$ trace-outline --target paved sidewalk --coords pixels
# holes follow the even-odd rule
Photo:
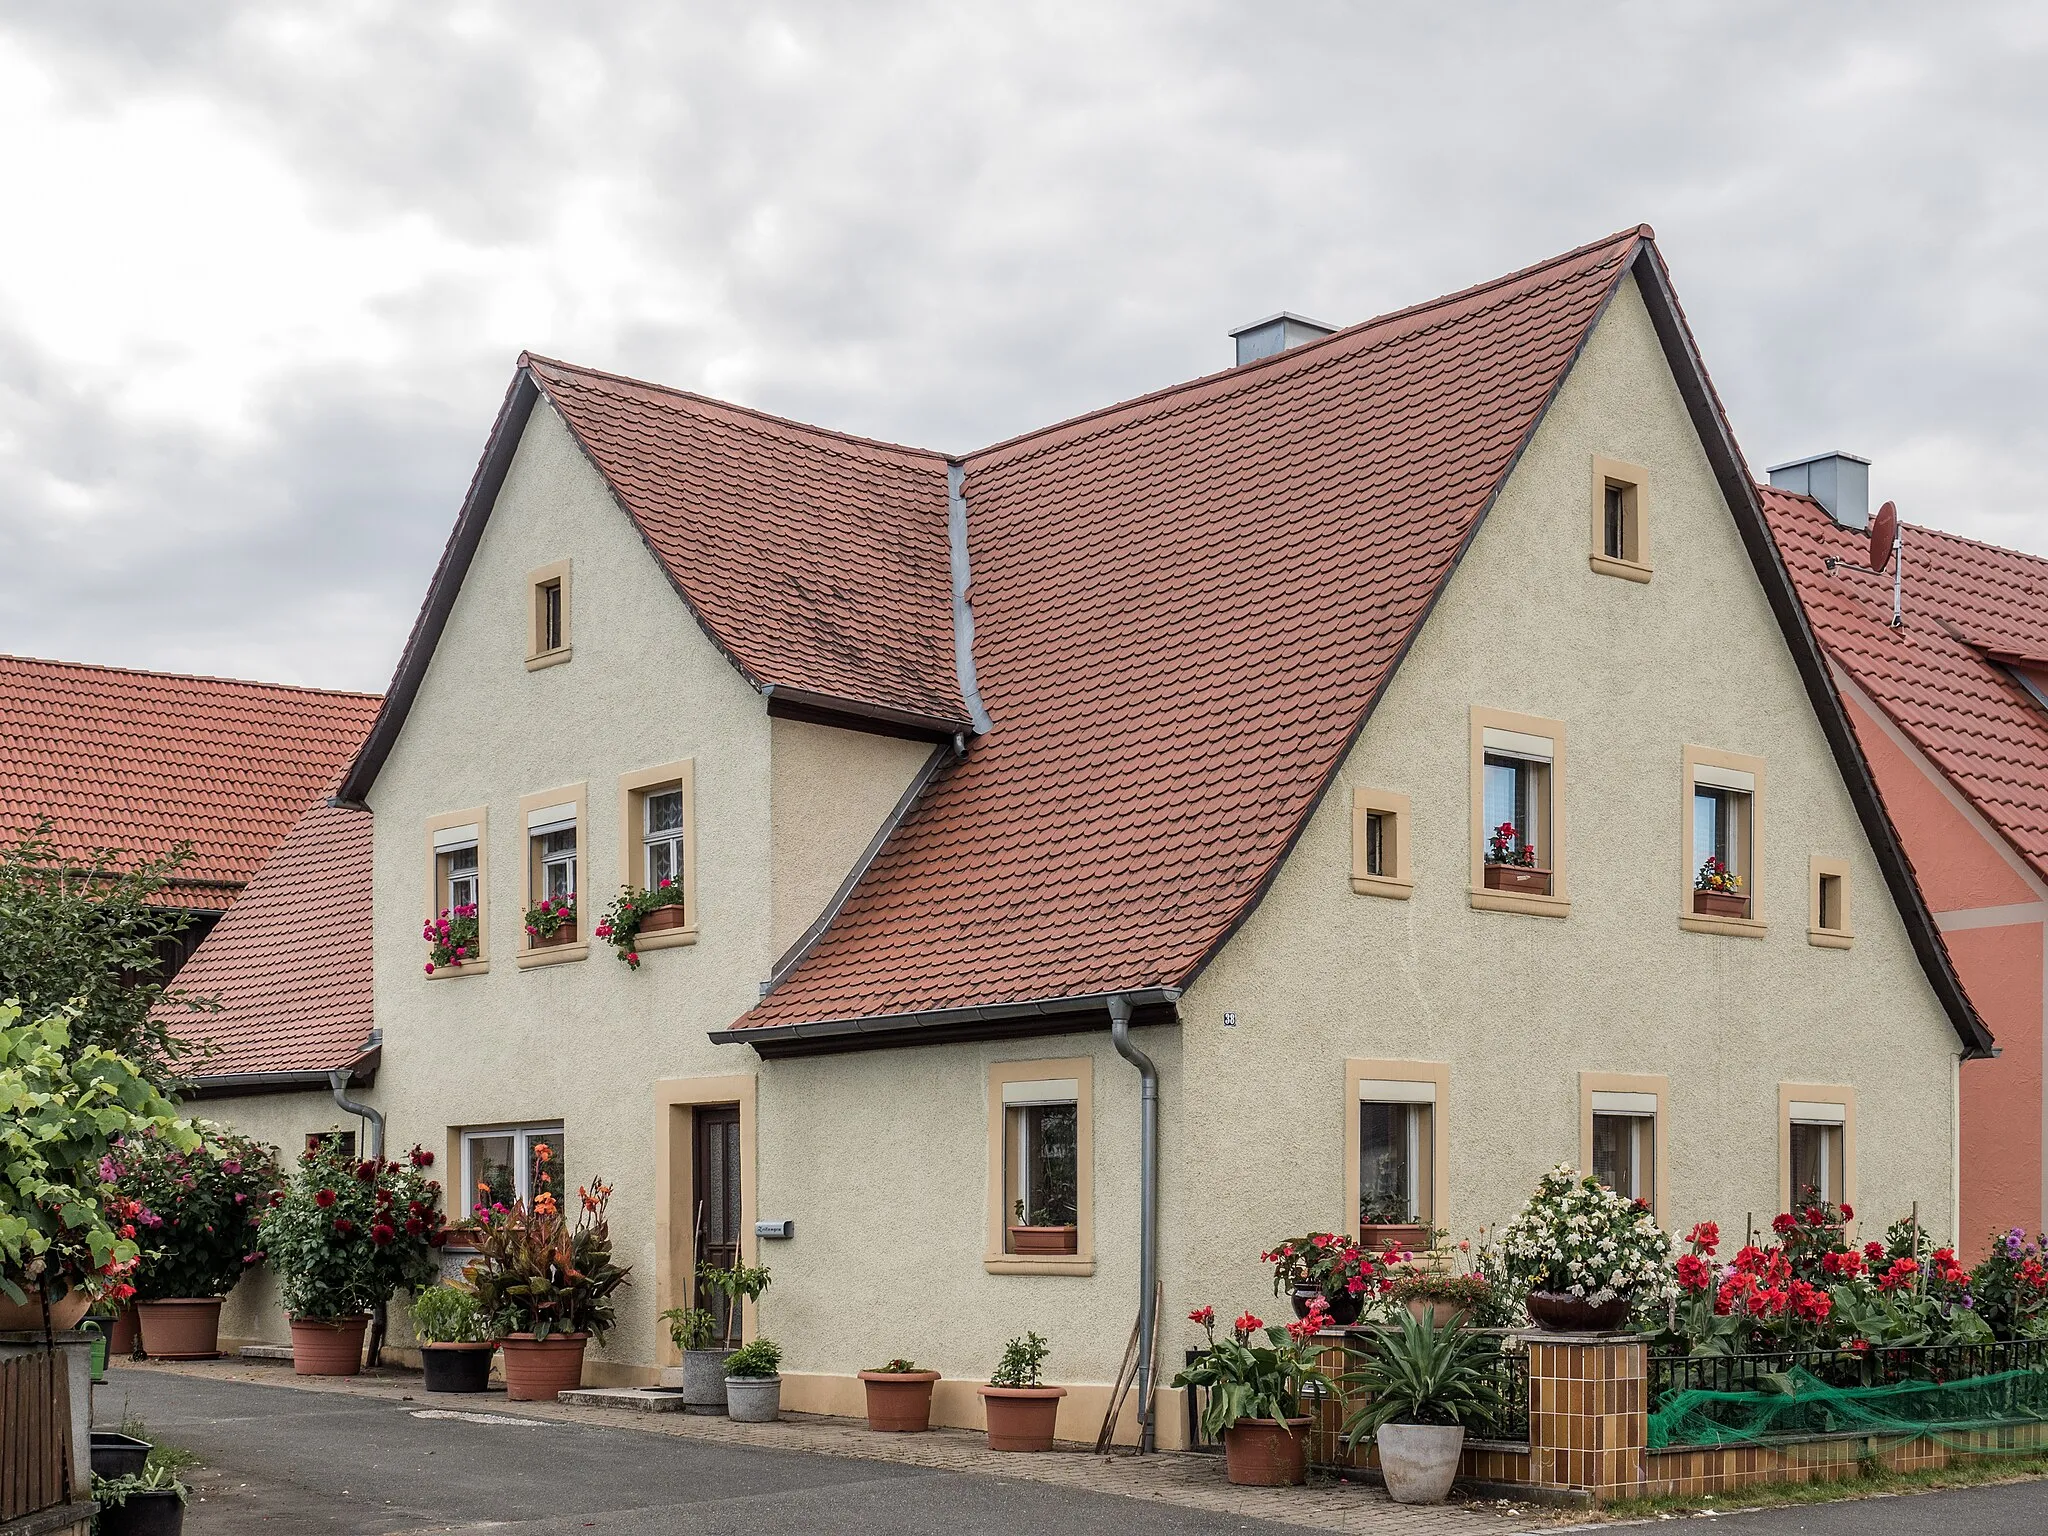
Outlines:
[[[247,1383],[273,1388],[412,1402],[434,1410],[503,1414],[739,1447],[857,1459],[923,1469],[1031,1481],[1070,1489],[1318,1530],[1385,1536],[1505,1536],[1524,1531],[1551,1531],[1570,1520],[1563,1512],[1525,1505],[1465,1503],[1422,1509],[1395,1505],[1375,1485],[1334,1482],[1304,1489],[1247,1489],[1227,1484],[1219,1457],[1174,1454],[1100,1456],[1078,1449],[1040,1455],[989,1452],[979,1433],[941,1429],[918,1435],[874,1435],[856,1421],[803,1415],[764,1425],[735,1424],[728,1419],[539,1403],[507,1403],[501,1393],[484,1396],[428,1394],[416,1373],[392,1371],[351,1378],[299,1378],[284,1364],[225,1359],[212,1362],[116,1362],[101,1393],[101,1418],[119,1417],[122,1380],[132,1372]]]

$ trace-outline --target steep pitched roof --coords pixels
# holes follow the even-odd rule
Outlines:
[[[1817,501],[1764,487],[1763,504],[1807,612],[1828,653],[2043,878],[2048,878],[2048,706],[2028,691],[2023,676],[2048,691],[2048,560],[1909,524],[1903,532],[1903,626],[1890,628],[1892,577],[1840,566],[1830,574],[1823,563],[1828,556],[1862,565],[1868,558],[1867,535],[1837,526]]]
[[[203,910],[226,908],[307,806],[323,794],[358,748],[379,704],[375,696],[0,656],[0,831],[11,835],[47,816],[61,851],[77,858],[110,846],[134,855],[159,855],[184,840],[196,851],[164,899]]]
[[[230,1086],[237,1077],[297,1073],[312,1076],[355,1063],[364,1055],[373,1020],[372,819],[369,812],[322,802],[305,811],[231,910],[199,946],[178,975],[178,989],[219,1000],[218,1012],[164,1011],[177,1035],[214,1048],[193,1067],[202,1088]]]

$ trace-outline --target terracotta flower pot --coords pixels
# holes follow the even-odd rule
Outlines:
[[[1347,1290],[1333,1294],[1326,1292],[1313,1283],[1298,1283],[1290,1291],[1290,1302],[1298,1318],[1306,1319],[1315,1299],[1320,1295],[1327,1305],[1330,1322],[1338,1327],[1347,1327],[1357,1322],[1362,1312],[1364,1301],[1363,1295],[1353,1295]]]
[[[643,918],[637,930],[640,934],[666,931],[684,927],[686,915],[684,905],[672,904],[653,909]]]
[[[322,1376],[348,1376],[360,1373],[364,1338],[368,1316],[358,1315],[334,1320],[292,1318],[290,1324],[292,1337],[294,1370],[296,1374]]]
[[[1063,1387],[1014,1388],[983,1385],[977,1389],[984,1402],[987,1425],[987,1442],[989,1450],[1009,1452],[1040,1452],[1052,1450],[1059,1400],[1067,1394]]]
[[[1630,1310],[1630,1299],[1622,1295],[1596,1304],[1566,1292],[1531,1291],[1526,1299],[1530,1316],[1541,1330],[1563,1333],[1612,1333],[1627,1321]]]
[[[1359,1244],[1376,1259],[1385,1252],[1396,1250],[1419,1254],[1426,1250],[1429,1239],[1429,1228],[1423,1223],[1384,1224],[1380,1223],[1361,1223]]]
[[[530,947],[534,949],[542,949],[573,944],[577,941],[577,924],[573,920],[559,927],[552,935],[533,937]]]
[[[1486,863],[1483,872],[1484,889],[1512,893],[1548,895],[1551,891],[1551,871],[1547,870],[1494,863]]]
[[[1074,1255],[1077,1251],[1077,1225],[1009,1225],[1010,1253],[1020,1255]]]
[[[933,1389],[941,1374],[935,1371],[889,1372],[863,1370],[857,1374],[865,1387],[868,1428],[875,1432],[922,1432],[928,1430]]]
[[[218,1330],[223,1297],[143,1300],[135,1304],[143,1348],[152,1359],[212,1359],[219,1355]]]
[[[120,1304],[110,1320],[108,1334],[109,1359],[128,1358],[135,1353],[140,1344],[139,1324],[132,1301]]]
[[[515,1401],[544,1401],[554,1399],[560,1392],[577,1389],[581,1384],[582,1365],[589,1335],[580,1332],[572,1334],[554,1334],[542,1341],[529,1334],[511,1334],[501,1341],[508,1400]]]
[[[32,1297],[27,1304],[17,1304],[0,1293],[0,1332],[19,1331],[41,1333],[44,1328],[44,1307],[40,1298]],[[58,1297],[50,1308],[49,1327],[52,1332],[73,1331],[90,1306],[90,1297],[81,1289],[73,1289]]]
[[[479,1393],[487,1390],[492,1359],[496,1349],[495,1342],[465,1342],[461,1343],[422,1343],[421,1351],[425,1390],[431,1392],[458,1393]]]
[[[1749,916],[1749,897],[1734,893],[1696,890],[1693,894],[1693,912],[1697,915],[1743,918]]]
[[[1248,1486],[1290,1486],[1305,1483],[1310,1418],[1304,1416],[1283,1421],[1270,1419],[1242,1419],[1225,1433],[1226,1470],[1229,1483]]]
[[[1407,1311],[1418,1319],[1427,1319],[1434,1328],[1441,1329],[1449,1326],[1453,1323],[1461,1323],[1469,1316],[1469,1306],[1458,1302],[1433,1298],[1415,1297],[1406,1302]]]

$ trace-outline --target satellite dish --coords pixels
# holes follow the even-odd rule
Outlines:
[[[1898,531],[1899,522],[1895,503],[1888,501],[1883,504],[1871,526],[1868,564],[1871,569],[1882,572],[1890,563]]]

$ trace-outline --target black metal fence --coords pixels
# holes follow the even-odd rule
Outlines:
[[[1991,1376],[2017,1370],[2048,1370],[2048,1340],[2016,1340],[1987,1343],[1816,1349],[1701,1356],[1653,1355],[1648,1362],[1651,1405],[1655,1408],[1683,1391],[1747,1392],[1769,1389],[1777,1385],[1771,1379],[1799,1370],[1832,1387],[1880,1386],[1919,1381],[1940,1383]]]

